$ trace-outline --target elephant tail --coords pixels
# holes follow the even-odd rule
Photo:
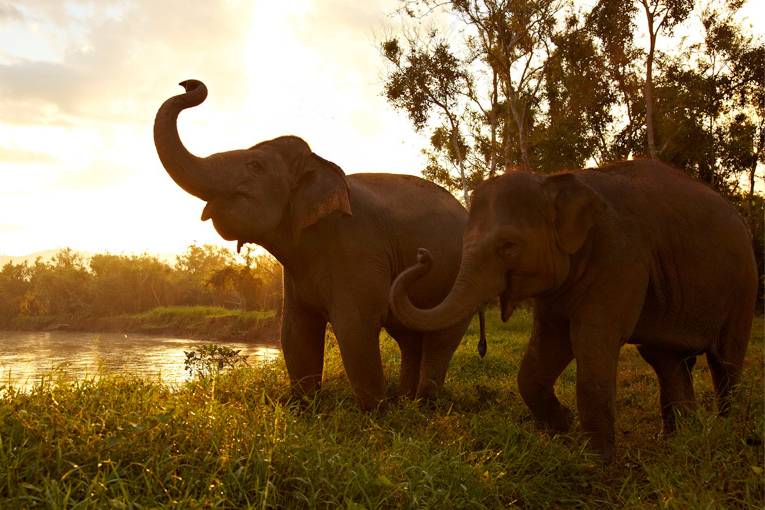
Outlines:
[[[485,356],[487,351],[486,328],[485,319],[485,307],[482,306],[478,311],[479,325],[479,342],[477,348],[479,354],[482,359]]]

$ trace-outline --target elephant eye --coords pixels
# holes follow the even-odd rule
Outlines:
[[[518,245],[511,241],[505,241],[500,244],[498,251],[502,257],[507,257],[512,256],[516,254],[518,250]]]
[[[245,165],[249,172],[253,174],[257,174],[261,172],[262,168],[257,160],[251,160],[247,162],[246,161]]]

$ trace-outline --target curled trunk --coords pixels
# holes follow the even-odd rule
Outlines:
[[[421,309],[416,307],[409,298],[407,291],[411,284],[429,272],[432,265],[432,257],[426,249],[420,249],[418,253],[418,263],[401,273],[394,282],[391,288],[389,299],[393,313],[406,327],[421,331],[432,331],[444,329],[457,323],[473,313],[487,300],[499,292],[490,285],[481,285],[478,281],[481,273],[474,270],[470,260],[463,260],[459,273],[450,292],[440,304],[430,309]]]
[[[179,84],[186,89],[185,93],[171,97],[163,103],[156,114],[154,126],[154,140],[156,149],[163,166],[174,181],[187,192],[204,200],[209,200],[215,193],[215,184],[206,159],[195,156],[188,151],[180,140],[177,128],[177,121],[179,113],[183,110],[201,104],[207,96],[207,87],[199,80],[187,80]]]

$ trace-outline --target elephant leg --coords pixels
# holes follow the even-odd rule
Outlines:
[[[405,330],[389,330],[389,334],[395,339],[398,344],[401,351],[401,364],[400,373],[399,394],[411,398],[415,398],[420,374],[420,367],[422,356],[423,337],[422,333]]]
[[[577,405],[582,429],[589,439],[591,447],[600,454],[604,460],[611,460],[614,454],[615,434],[615,412],[616,376],[619,352],[622,342],[618,334],[610,332],[608,326],[596,323],[580,323],[571,327],[571,343],[575,359],[577,363],[576,388]]]
[[[676,428],[676,412],[693,408],[695,397],[692,382],[692,370],[696,360],[696,356],[692,354],[668,350],[646,344],[642,344],[637,347],[640,354],[656,372],[659,381],[660,391],[660,401],[664,435],[668,435],[674,432]]]
[[[281,340],[283,354],[294,393],[300,397],[312,394],[319,389],[322,377],[326,325],[326,321],[322,315],[300,304],[295,298],[285,279],[284,299]]]
[[[531,411],[538,425],[559,432],[567,432],[573,421],[573,413],[560,403],[554,392],[554,383],[573,358],[573,353],[570,342],[568,321],[540,320],[535,317],[535,324],[530,341],[520,366],[518,377],[519,391],[524,401]]]
[[[454,353],[462,339],[472,317],[472,316],[453,326],[443,330],[425,333],[422,342],[422,358],[419,373],[419,380],[416,393],[416,397],[427,399],[434,398],[443,385],[449,364]]]
[[[747,314],[745,309],[742,317],[732,321],[722,331],[719,340],[707,354],[708,361],[718,402],[718,413],[722,416],[726,416],[730,413],[731,403],[733,392],[740,379],[749,338],[751,331],[751,311]]]
[[[375,409],[385,397],[385,385],[379,343],[380,322],[347,314],[336,317],[331,320],[338,343],[344,367],[361,408],[365,410]]]

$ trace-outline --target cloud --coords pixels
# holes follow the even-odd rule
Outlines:
[[[83,190],[118,186],[135,174],[132,170],[124,166],[117,164],[113,161],[97,160],[84,167],[62,173],[54,184],[54,188],[75,189]]]
[[[25,103],[34,107],[30,112],[30,121],[37,122],[46,110],[45,105],[56,105],[60,111],[70,112],[74,110],[76,98],[80,89],[83,77],[77,70],[62,64],[48,62],[23,61],[8,65],[0,65],[0,92],[5,98],[0,105],[4,105],[10,110],[14,104]]]
[[[0,3],[0,23],[14,21],[23,21],[24,17],[22,13],[18,8],[11,4],[3,2],[4,3]]]
[[[227,96],[232,94],[240,96],[244,93],[240,68],[244,49],[242,42],[249,24],[249,2],[239,1],[198,2],[141,0],[128,4],[109,2],[29,2],[5,3],[3,12],[16,13],[23,18],[27,27],[24,37],[29,39],[29,48],[59,45],[59,56],[53,61],[37,49],[0,66],[0,118],[10,113],[15,122],[38,123],[44,114],[51,120],[74,116],[101,122],[144,122],[147,110],[156,110],[156,98],[164,96],[168,86],[191,76],[214,76]],[[12,39],[14,32],[0,24],[0,41]],[[27,103],[26,110],[14,107],[21,102]],[[30,112],[27,119],[20,115],[23,110]],[[23,45],[27,41],[15,41]]]
[[[0,146],[0,162],[7,163],[52,163],[56,161],[56,158],[47,153],[32,151],[28,150],[4,147]]]

